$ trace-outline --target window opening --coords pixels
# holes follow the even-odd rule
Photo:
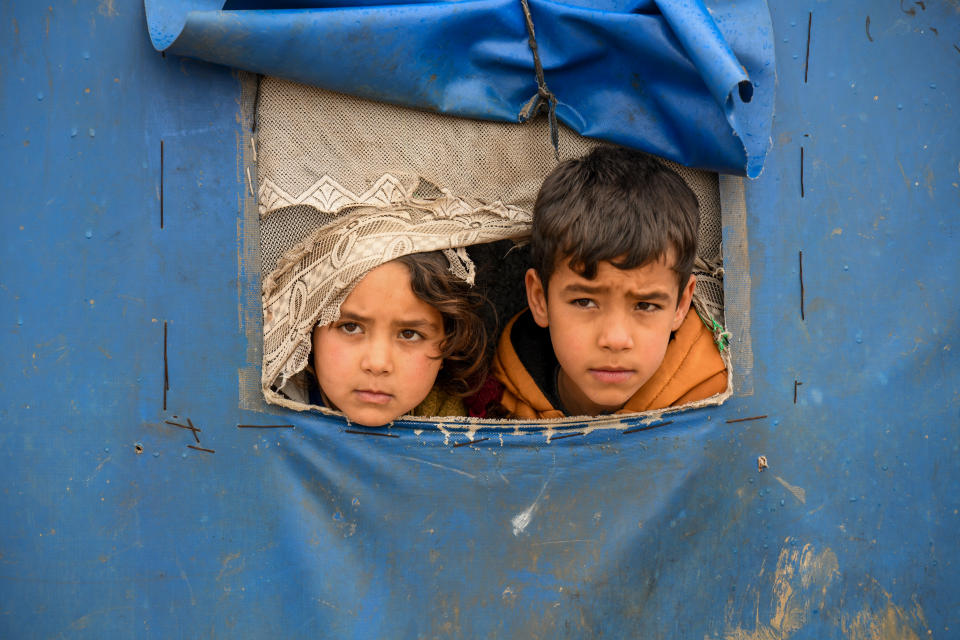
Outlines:
[[[372,214],[391,203],[410,202],[439,219],[471,219],[473,229],[449,226],[459,245],[469,245],[465,269],[476,267],[476,283],[492,301],[500,327],[526,305],[522,276],[527,267],[524,245],[534,201],[543,179],[557,164],[545,117],[522,125],[464,119],[359,99],[266,76],[260,83],[256,110],[257,202],[260,218],[260,264],[264,289],[264,356],[261,387],[268,402],[299,410],[331,411],[310,403],[306,390],[310,370],[308,341],[303,339],[317,322],[302,310],[339,305],[347,293],[292,282],[303,273],[306,256],[321,250],[318,243],[303,245],[313,232],[364,208]],[[692,405],[721,404],[731,393],[732,370],[724,318],[720,191],[717,174],[661,160],[685,180],[697,197],[701,215],[696,273],[697,285],[691,310],[712,330],[728,369],[727,391]],[[562,126],[560,130],[560,160],[580,156],[605,143],[584,138]],[[443,248],[419,237],[395,247],[395,254]],[[297,322],[276,322],[283,314],[299,317]],[[324,244],[323,251],[336,252],[335,241]],[[582,424],[585,417],[561,419]],[[615,422],[640,414],[618,415]],[[495,314],[488,314],[487,322],[492,328]],[[454,424],[465,420],[444,418]],[[423,418],[435,424],[438,418]]]

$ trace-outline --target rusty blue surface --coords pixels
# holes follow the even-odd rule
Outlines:
[[[453,449],[464,436],[397,428],[393,439],[345,433],[341,422],[276,410],[240,410],[238,380],[247,363],[251,266],[244,252],[241,85],[226,68],[152,51],[137,3],[4,4],[0,10],[3,185],[0,363],[0,637],[451,637],[838,638],[953,637],[960,622],[956,601],[960,402],[957,357],[958,132],[955,123],[960,22],[952,5],[771,2],[779,77],[773,147],[761,178],[746,183],[748,250],[726,247],[727,270],[750,274],[751,295],[740,303],[749,316],[753,355],[752,394],[738,393],[724,405],[670,416],[672,425],[630,433],[606,430],[547,443],[543,437],[486,431],[486,441]],[[163,411],[163,322],[167,323],[169,391]],[[164,227],[160,223],[160,141],[164,145]],[[237,430],[246,423],[295,425],[295,429]],[[799,251],[803,251],[804,319],[800,315]],[[193,433],[163,422],[187,420],[203,431]]]

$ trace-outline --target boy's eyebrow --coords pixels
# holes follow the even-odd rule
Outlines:
[[[594,286],[580,283],[572,283],[564,286],[563,288],[564,292],[595,294],[608,292],[608,287],[598,285]]]
[[[634,291],[630,292],[631,297],[639,300],[650,301],[662,301],[667,302],[672,299],[670,293],[660,290],[653,290],[651,291]]]
[[[637,290],[633,290],[628,293],[632,298],[645,300],[668,301],[671,299],[670,293],[660,290],[653,290],[647,291]],[[599,294],[608,292],[609,288],[604,286],[592,286],[587,284],[577,283],[572,283],[563,287],[564,292],[573,293]]]

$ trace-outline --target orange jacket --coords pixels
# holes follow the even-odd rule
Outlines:
[[[655,373],[617,413],[632,413],[665,408],[707,398],[727,390],[726,368],[709,329],[705,327],[692,308],[684,322],[670,341],[663,361]],[[517,354],[511,339],[511,333],[518,318],[530,310],[525,310],[512,318],[501,335],[493,364],[494,376],[505,386],[500,402],[512,417],[522,419],[548,419],[564,417],[565,413],[553,406]]]

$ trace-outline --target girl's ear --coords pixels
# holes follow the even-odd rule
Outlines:
[[[546,294],[541,280],[535,269],[529,268],[525,275],[525,284],[528,303],[534,320],[540,327],[544,328],[548,327],[548,319]]]
[[[695,288],[696,280],[695,276],[691,275],[686,285],[681,292],[672,326],[672,331],[676,331],[683,323],[689,310],[692,300],[692,296]]]

